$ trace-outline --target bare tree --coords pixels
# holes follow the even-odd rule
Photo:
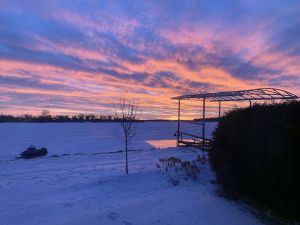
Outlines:
[[[41,112],[41,116],[44,117],[48,117],[50,115],[50,111],[48,110],[44,110]]]
[[[120,99],[120,103],[115,108],[115,118],[119,123],[121,126],[124,137],[125,145],[126,165],[126,174],[128,174],[128,146],[133,138],[136,134],[136,120],[140,113],[139,106],[135,100],[129,100],[124,97]]]

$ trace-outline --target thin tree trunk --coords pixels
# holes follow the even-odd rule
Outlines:
[[[125,139],[125,146],[126,160],[126,174],[128,174],[128,141],[126,136]]]

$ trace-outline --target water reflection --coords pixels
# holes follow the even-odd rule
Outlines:
[[[174,139],[170,139],[172,140],[149,140],[145,142],[151,145],[156,148],[161,148],[176,147],[176,140]]]

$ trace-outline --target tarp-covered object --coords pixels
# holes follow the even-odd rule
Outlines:
[[[20,154],[22,158],[33,158],[47,155],[48,153],[47,149],[43,147],[41,149],[37,149],[35,146],[32,145],[28,147],[26,151],[25,151]]]

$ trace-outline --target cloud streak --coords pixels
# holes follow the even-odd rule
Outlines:
[[[2,113],[38,113],[47,107],[54,114],[96,113],[113,114],[113,105],[123,95],[140,99],[144,118],[174,118],[176,104],[169,98],[182,94],[210,91],[220,91],[262,87],[274,87],[287,89],[300,96],[300,46],[298,41],[300,32],[299,16],[300,6],[299,1],[271,1],[263,4],[259,1],[161,1],[124,1],[120,2],[108,1],[55,1],[16,1],[12,2],[4,1],[0,3],[0,82],[1,88],[0,109]],[[211,104],[211,116],[215,108]]]

